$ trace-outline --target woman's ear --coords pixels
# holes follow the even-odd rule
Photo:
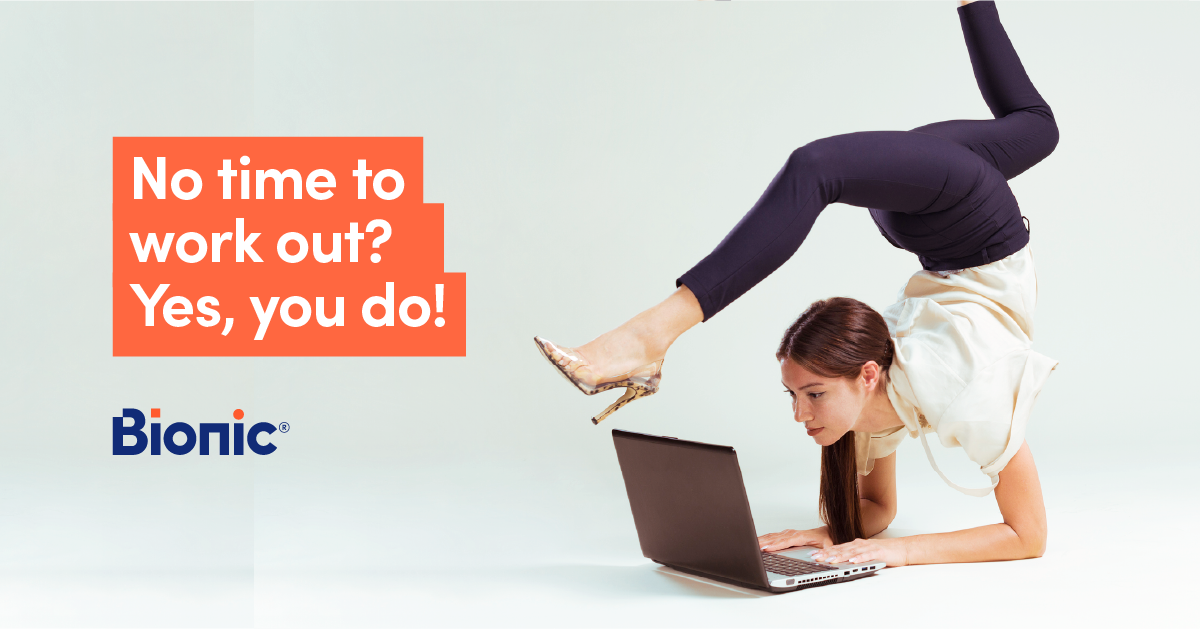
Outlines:
[[[868,361],[861,367],[860,376],[864,387],[868,392],[872,392],[876,387],[882,384],[882,371],[879,365],[874,361]]]

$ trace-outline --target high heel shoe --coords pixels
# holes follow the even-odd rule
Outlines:
[[[630,402],[656,393],[659,388],[664,358],[620,375],[603,378],[603,382],[593,384],[584,380],[579,373],[580,369],[591,372],[591,365],[576,348],[560,347],[545,339],[535,336],[534,340],[542,354],[556,367],[559,373],[586,395],[591,395],[617,388],[626,387],[624,395],[598,415],[592,418],[593,424],[597,424],[611,414]]]

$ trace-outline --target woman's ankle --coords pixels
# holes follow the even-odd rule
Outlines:
[[[591,365],[593,374],[599,377],[611,377],[630,372],[662,357],[655,356],[642,337],[632,330],[628,330],[627,324],[601,336],[578,349]]]
[[[593,373],[599,376],[614,376],[626,373],[664,358],[669,348],[681,334],[703,320],[703,313],[698,301],[686,286],[682,286],[664,301],[632,318],[619,327],[578,348],[593,367]]]

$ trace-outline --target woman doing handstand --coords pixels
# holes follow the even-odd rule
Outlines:
[[[795,150],[755,205],[712,252],[677,280],[674,295],[578,349],[535,338],[542,353],[585,394],[624,387],[626,394],[592,421],[597,423],[624,404],[657,391],[665,351],[685,330],[712,317],[787,261],[805,239],[821,210],[835,202],[868,208],[883,236],[894,245],[915,253],[923,268],[909,279],[898,302],[880,314],[856,299],[834,298],[814,302],[787,330],[776,352],[785,391],[791,396],[794,418],[822,448],[820,512],[826,526],[761,535],[760,546],[769,551],[804,545],[821,546],[814,559],[832,562],[884,561],[890,566],[1040,557],[1045,548],[1046,524],[1039,479],[1023,432],[1034,400],[1057,362],[1030,349],[1037,289],[1028,227],[1007,182],[1051,154],[1059,139],[1052,111],[1031,83],[1001,23],[994,2],[963,2],[957,9],[977,83],[995,120],[948,120],[905,131],[867,131],[821,138]],[[919,437],[932,465],[949,485],[974,496],[995,494],[1004,522],[960,531],[889,539],[869,539],[889,526],[896,512],[895,450],[906,435]],[[933,431],[944,446],[961,447],[991,480],[988,487],[969,489],[953,484],[937,467],[925,438]]]

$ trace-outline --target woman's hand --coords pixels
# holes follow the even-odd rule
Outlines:
[[[758,537],[760,548],[767,551],[773,551],[800,546],[816,546],[822,548],[827,548],[832,545],[832,539],[828,536],[827,527],[823,526],[816,529],[806,530],[785,530],[780,532],[763,535]]]
[[[862,563],[872,561],[882,561],[890,567],[907,565],[908,561],[906,544],[904,538],[882,539],[863,539],[859,538],[844,544],[826,546],[811,555],[811,559],[831,563]]]

